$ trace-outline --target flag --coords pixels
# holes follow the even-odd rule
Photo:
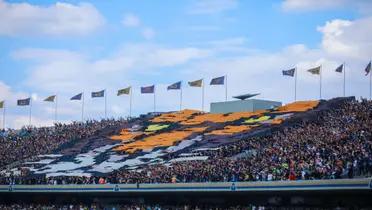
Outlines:
[[[105,91],[106,90],[100,90],[102,91],[92,92],[91,95],[92,98],[100,97],[104,97]]]
[[[194,87],[201,87],[203,83],[203,79],[199,79],[199,80],[188,82],[189,86]]]
[[[0,109],[4,108],[4,101],[0,101]]]
[[[153,84],[152,86],[142,87],[141,88],[141,93],[143,94],[154,93],[155,87]]]
[[[226,76],[220,76],[222,77],[213,78],[210,83],[210,85],[224,85],[225,77]]]
[[[336,72],[341,73],[343,72],[343,69],[344,65],[343,64],[341,65],[335,69]]]
[[[283,76],[289,76],[293,77],[295,73],[295,70],[297,69],[293,68],[288,70],[283,70],[282,72]]]
[[[71,98],[70,100],[81,100],[82,98],[82,94],[84,93],[80,93],[76,95]]]
[[[181,89],[181,86],[182,82],[180,81],[178,82],[177,82],[173,84],[168,86],[167,89],[168,90],[176,90]]]
[[[131,87],[129,87],[122,89],[118,90],[117,96],[123,95],[124,94],[129,95],[130,93]]]
[[[26,106],[30,105],[31,98],[27,98],[25,99],[21,99],[17,100],[17,105],[20,106]]]
[[[365,73],[366,76],[370,73],[371,69],[371,62],[368,62],[370,63],[366,66],[365,70],[366,74]]]
[[[51,95],[53,96],[50,96],[43,100],[46,102],[54,102],[54,101],[56,97],[56,95]]]
[[[313,74],[321,75],[320,74],[320,72],[321,66],[320,66],[306,70],[309,72]]]

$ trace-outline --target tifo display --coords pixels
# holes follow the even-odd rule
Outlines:
[[[372,176],[372,144],[371,140],[372,126],[372,101],[356,101],[353,97],[316,101],[301,101],[268,110],[252,112],[241,112],[222,114],[213,114],[192,110],[184,110],[177,112],[163,113],[155,116],[151,114],[132,119],[89,121],[84,123],[62,124],[40,128],[26,127],[20,130],[1,130],[0,135],[0,148],[1,184],[53,184],[138,183],[203,182],[238,181],[260,181],[318,179],[333,179]]]

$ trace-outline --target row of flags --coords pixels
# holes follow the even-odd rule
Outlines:
[[[225,85],[225,76],[224,76],[214,78],[210,81],[210,85]],[[141,87],[141,94],[150,94],[155,92],[155,85]],[[182,80],[172,84],[167,87],[167,90],[180,90],[182,86]],[[188,85],[192,87],[203,87],[203,78],[198,80],[188,82]],[[31,102],[31,98],[21,99],[17,100],[17,106],[28,106]],[[285,70],[282,71],[283,76],[287,76],[294,77],[296,72],[296,67],[291,69]],[[313,68],[308,69],[307,72],[316,75],[320,75],[321,71],[321,65]],[[117,96],[125,95],[129,95],[131,91],[131,86],[123,89],[118,90]],[[92,98],[105,97],[105,89],[100,91],[90,93]],[[70,98],[70,100],[81,100],[83,96],[83,93],[80,93]],[[372,66],[370,61],[365,69],[365,75],[367,76],[371,71]],[[342,64],[336,68],[334,72],[342,73],[344,70],[344,64]],[[56,95],[52,95],[43,100],[49,102],[54,102],[56,98]],[[4,108],[4,101],[0,101],[0,108]]]
[[[214,78],[210,81],[210,85],[224,85],[225,81],[225,76],[221,76],[221,77]],[[155,85],[153,85],[149,86],[141,87],[141,93],[144,94],[150,94],[155,92]],[[182,81],[179,81],[168,86],[166,90],[177,90],[181,89],[182,85]],[[26,106],[30,105],[31,101],[31,98],[24,98],[26,99],[21,99],[17,100],[17,105],[20,106]],[[194,87],[202,87],[203,83],[203,79],[188,82],[189,86]],[[117,95],[118,96],[125,95],[129,95],[131,91],[131,87],[129,87],[122,89],[118,90]],[[105,90],[100,90],[102,91],[92,92],[90,97],[95,98],[104,97],[105,95]],[[70,100],[82,100],[83,96],[83,92],[78,94],[70,98]],[[56,95],[51,95],[53,96],[49,96],[43,101],[48,102],[54,102],[56,98]],[[4,101],[0,101],[0,108],[3,108],[4,104]]]
[[[320,76],[319,82],[320,99],[322,92],[322,65],[316,67],[308,69],[307,70],[309,73]],[[227,75],[211,79],[209,85],[225,85],[226,93],[226,101],[227,99]],[[290,68],[292,69],[282,70],[282,75],[285,76],[295,77],[295,86],[294,90],[295,96],[295,100],[296,102],[297,76],[297,68]],[[188,84],[191,87],[197,87],[202,88],[202,111],[204,108],[204,79],[199,79],[194,81],[189,81]],[[167,86],[167,90],[180,90],[180,110],[182,106],[182,81],[179,81]],[[155,111],[155,85],[141,87],[141,94],[154,94],[154,113]],[[17,106],[30,106],[30,126],[31,124],[31,104],[32,102],[31,97],[17,100]],[[95,92],[91,92],[91,98],[98,98],[105,97],[105,117],[107,113],[106,104],[106,90],[102,90]],[[371,71],[372,65],[370,61],[364,69],[366,77],[370,73],[370,99],[372,94],[372,80]],[[80,93],[70,98],[70,100],[82,100],[82,121],[84,118],[84,99],[84,93]],[[130,95],[132,99],[131,91],[132,87],[130,86],[125,88],[117,90],[117,96],[126,95]],[[51,95],[44,99],[45,102],[55,102],[55,114],[57,120],[57,95]],[[344,96],[345,94],[345,64],[342,64],[336,68],[334,72],[340,73],[344,73]],[[0,101],[0,109],[3,109],[3,125],[5,120],[5,101]],[[130,114],[131,110],[132,103],[130,98]]]
[[[167,86],[167,90],[180,90],[180,110],[182,106],[182,80]],[[204,107],[204,88],[203,79],[193,81],[189,81],[188,83],[190,87],[203,87],[202,102],[202,107]],[[154,113],[155,111],[155,85],[150,85],[152,86],[147,86],[141,87],[141,94],[154,94]],[[30,125],[31,123],[31,111],[32,101],[31,97],[26,98],[17,100],[17,106],[30,106]],[[91,98],[100,98],[105,97],[105,117],[107,112],[106,97],[106,90],[100,90],[102,91],[91,92]],[[210,81],[210,85],[226,85],[227,76],[221,76],[214,78]],[[84,93],[82,92],[75,95],[70,98],[70,100],[75,101],[82,101],[82,120],[84,117]],[[55,102],[55,117],[57,120],[57,95],[50,95],[42,101],[49,102]],[[130,86],[125,88],[117,90],[117,96],[126,95],[132,95],[131,92],[132,87]],[[0,109],[4,109],[5,113],[5,101],[0,101]],[[132,103],[130,98],[130,116],[131,114],[131,109]]]
[[[321,100],[322,96],[322,65],[309,69],[306,71],[314,75],[319,75],[319,97]],[[282,70],[283,77],[284,76],[285,76],[295,77],[294,94],[294,98],[296,102],[297,84],[297,70],[298,69],[294,68],[286,70]],[[335,72],[344,74],[343,83],[343,94],[345,97],[346,76],[345,67],[345,63],[340,65],[335,69]],[[371,71],[371,60],[364,69],[366,77]],[[370,74],[370,100],[372,96],[372,77]]]
[[[293,77],[295,76],[296,68],[291,68],[293,69],[283,70],[282,73],[285,76],[289,76]],[[320,75],[321,71],[321,66],[316,66],[318,67],[311,68],[306,71],[308,72],[312,73],[310,74]],[[371,62],[369,62],[364,71],[366,76],[371,72]],[[335,72],[342,73],[344,70],[344,64],[342,64],[336,68],[335,71]]]

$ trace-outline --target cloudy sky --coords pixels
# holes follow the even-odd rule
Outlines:
[[[244,0],[189,0],[175,1],[163,0],[153,1],[135,0],[83,1],[57,1],[47,0],[11,1],[0,0],[0,100],[6,100],[6,127],[18,128],[28,123],[28,107],[16,107],[16,99],[33,96],[32,123],[38,126],[53,124],[54,104],[43,102],[46,96],[58,94],[58,120],[65,122],[81,119],[81,102],[68,99],[79,92],[85,92],[85,118],[90,119],[104,118],[104,99],[90,99],[90,92],[106,89],[108,116],[113,117],[127,116],[129,111],[129,96],[116,97],[117,89],[133,85],[133,113],[137,115],[153,110],[153,96],[139,94],[139,86],[156,84],[157,111],[177,110],[179,106],[179,91],[166,91],[166,85],[182,80],[184,84],[183,95],[183,108],[201,109],[201,89],[186,86],[187,81],[204,78],[207,83],[213,77],[228,75],[228,96],[249,93],[261,93],[259,98],[277,100],[287,103],[293,101],[294,79],[281,76],[281,70],[298,67],[298,100],[319,99],[319,80],[317,76],[309,74],[306,69],[322,64],[323,70],[323,99],[342,96],[343,76],[333,70],[345,61],[347,82],[346,95],[369,97],[369,81],[363,71],[372,56],[372,1],[366,0],[270,0],[264,1]],[[225,100],[224,86],[205,86],[205,109],[209,111],[209,102]]]

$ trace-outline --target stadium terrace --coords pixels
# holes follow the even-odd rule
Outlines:
[[[137,118],[121,119],[107,119],[96,121],[77,122],[70,124],[56,124],[51,127],[26,127],[20,130],[1,130],[0,135],[0,161],[1,171],[0,184],[12,190],[22,186],[108,185],[133,185],[140,189],[144,184],[219,183],[290,182],[301,180],[340,180],[360,179],[372,176],[372,102],[367,100],[358,101],[352,97],[315,101],[300,101],[271,109],[252,112],[240,112],[224,114],[214,114],[191,110],[184,110],[176,112],[143,115]]]

